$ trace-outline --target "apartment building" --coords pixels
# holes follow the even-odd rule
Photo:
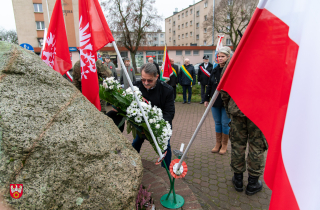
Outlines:
[[[178,12],[177,8],[173,15],[165,19],[165,24],[166,42],[168,46],[208,46],[212,45],[212,39],[205,40],[204,38],[206,33],[208,33],[208,29],[203,27],[203,22],[207,19],[210,12],[213,8],[213,0],[204,0],[192,5]],[[226,36],[223,40],[223,45],[231,45],[230,39]],[[216,31],[214,31],[214,45],[216,44],[218,35],[221,35]],[[221,0],[215,0],[215,9]]]

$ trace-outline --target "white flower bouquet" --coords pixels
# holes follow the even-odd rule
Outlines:
[[[127,131],[129,134],[132,130],[133,137],[135,138],[137,133],[140,136],[144,134],[153,147],[156,152],[157,151],[151,136],[138,105],[137,101],[135,100],[134,95],[130,87],[126,90],[122,89],[118,81],[113,78],[114,77],[110,77],[102,81],[99,92],[100,98],[110,103],[115,107],[117,107],[118,113],[120,115],[127,119]],[[162,109],[155,107],[157,106],[152,107],[150,102],[147,102],[142,96],[142,94],[138,88],[134,86],[134,91],[137,95],[139,99],[141,105],[159,146],[162,152],[167,149],[168,141],[172,134],[171,125],[163,119]]]

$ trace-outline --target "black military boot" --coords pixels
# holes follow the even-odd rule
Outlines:
[[[249,195],[253,195],[262,190],[262,183],[259,179],[259,176],[252,176],[249,174],[248,180],[248,184],[246,190],[246,194]]]
[[[234,173],[234,176],[232,177],[232,181],[235,189],[236,191],[241,192],[243,191],[243,173]]]

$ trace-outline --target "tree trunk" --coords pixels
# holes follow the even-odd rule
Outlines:
[[[132,52],[130,51],[131,58],[132,64],[136,74],[139,73],[137,69],[136,61],[135,58],[136,52]]]

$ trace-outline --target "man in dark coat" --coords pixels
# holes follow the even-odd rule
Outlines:
[[[209,56],[207,55],[206,54],[203,58],[203,64],[202,62],[199,66],[198,75],[198,83],[200,83],[201,87],[201,100],[200,104],[203,104],[204,102],[205,97],[206,87],[207,86],[210,75],[213,69],[213,63],[212,65],[209,61]]]
[[[186,58],[184,62],[184,65],[181,66],[179,74],[179,84],[182,86],[183,90],[183,104],[185,104],[187,100],[186,96],[186,92],[188,89],[188,104],[190,104],[191,103],[192,87],[195,83],[195,73],[194,66],[190,64],[190,62],[188,58]]]
[[[158,80],[159,75],[157,74],[157,70],[154,64],[146,63],[141,68],[141,80],[136,82],[136,86],[138,87],[142,94],[145,99],[150,102],[152,106],[156,106],[162,110],[164,120],[169,122],[172,128],[172,123],[174,116],[175,112],[175,108],[173,94],[173,89],[171,86],[160,80]],[[143,143],[146,138],[143,134],[140,138],[138,134],[133,141],[132,145],[139,153]],[[172,154],[171,155],[170,139],[167,146],[167,154],[164,159],[168,168],[171,162],[171,158]]]
[[[158,75],[160,75],[160,71],[159,66],[153,59],[151,56],[148,60],[148,62],[154,64],[156,66]]]
[[[174,72],[170,77],[170,80],[166,83],[169,84],[172,88],[173,86],[174,94],[174,101],[176,98],[176,85],[177,85],[179,80],[178,79],[179,69],[178,71],[178,66],[174,64],[174,60],[172,59],[170,59],[170,61],[172,68],[176,69],[175,70],[175,74]]]

